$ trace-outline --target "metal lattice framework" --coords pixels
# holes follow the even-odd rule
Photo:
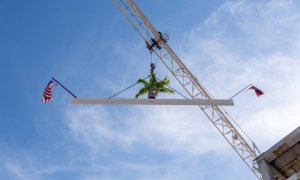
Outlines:
[[[174,51],[170,47],[167,42],[168,36],[163,34],[156,29],[137,6],[133,0],[112,0],[114,3],[144,40],[151,51],[157,55],[157,56],[182,86],[192,99],[206,99],[211,100],[213,97],[198,80],[188,68],[184,64]],[[241,134],[235,127],[231,121],[229,116],[224,109],[216,105],[199,105],[199,107],[208,118],[245,163],[252,171],[258,179],[262,179],[259,171],[257,163],[255,160],[258,155],[258,151],[254,143],[252,148]]]

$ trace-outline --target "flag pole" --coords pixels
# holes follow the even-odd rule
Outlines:
[[[230,98],[228,99],[232,99],[243,91],[253,85],[251,84],[248,85],[241,90]]]
[[[51,78],[56,82],[64,89],[71,95],[75,98],[77,98],[77,96],[76,96],[70,91],[65,87],[58,81],[53,77]]]

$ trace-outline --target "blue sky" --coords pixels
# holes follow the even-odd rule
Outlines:
[[[1,82],[0,95],[2,102],[0,106],[0,179],[186,179],[221,179],[230,180],[241,179],[250,180],[256,178],[229,146],[199,109],[195,107],[167,106],[152,107],[128,106],[88,106],[70,104],[71,98],[61,87],[54,87],[54,101],[45,105],[41,101],[43,90],[53,76],[67,86],[79,97],[108,97],[149,74],[149,67],[151,57],[142,40],[110,0],[62,1],[41,1],[1,0],[0,5],[0,44]],[[265,95],[258,98],[250,91],[244,92],[235,99],[235,107],[226,108],[230,114],[256,143],[263,152],[283,137],[300,125],[300,86],[299,81],[300,69],[300,4],[297,0],[275,1],[252,1],[248,0],[226,1],[217,0],[212,2],[195,0],[170,2],[157,0],[147,1],[135,1],[145,14],[160,31],[168,33],[170,37],[169,44],[205,87],[217,98],[229,98],[246,85],[253,83],[264,91]],[[154,56],[151,61],[156,62],[158,76],[162,77],[166,75],[172,79],[171,86],[181,89],[164,66]],[[133,97],[139,87],[135,87],[117,97]],[[179,98],[178,94],[161,97]]]

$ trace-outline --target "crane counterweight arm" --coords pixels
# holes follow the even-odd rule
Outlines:
[[[142,12],[133,0],[112,0],[114,3],[146,43],[149,50],[157,55],[157,56],[171,73],[189,95],[193,99],[204,99],[209,100],[214,99],[213,97],[186,66],[168,44],[166,39],[162,38],[163,36],[161,32],[157,30]],[[258,179],[261,179],[261,175],[258,170],[258,166],[256,160],[258,153],[254,147],[251,147],[242,135],[235,127],[226,113],[222,108],[216,105],[205,106],[203,105],[199,105],[200,108],[234,150],[252,171]]]

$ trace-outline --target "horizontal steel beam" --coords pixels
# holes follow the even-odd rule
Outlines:
[[[112,105],[204,105],[229,106],[233,106],[234,104],[232,100],[222,99],[214,99],[210,100],[204,99],[143,99],[123,98],[75,98],[72,100],[72,104],[92,104],[97,105],[95,104]]]

